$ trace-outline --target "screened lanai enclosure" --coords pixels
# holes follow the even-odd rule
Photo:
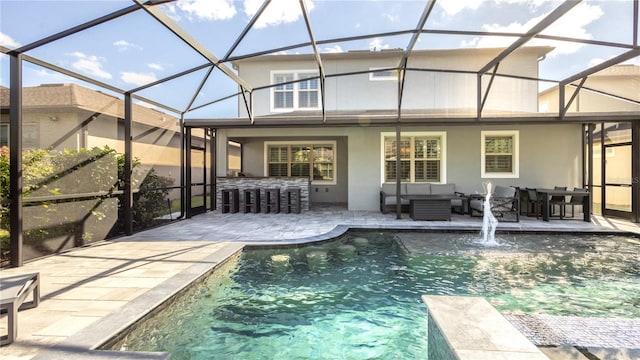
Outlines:
[[[470,1],[448,0],[407,1],[287,0],[148,0],[56,1],[0,0],[0,213],[0,243],[3,265],[20,266],[24,261],[182,219],[219,208],[218,182],[235,177],[308,177],[310,203],[344,203],[349,210],[375,210],[380,184],[412,182],[453,183],[463,191],[473,192],[483,180],[515,186],[565,184],[590,189],[593,214],[640,220],[640,37],[638,0],[602,1]],[[498,137],[504,146],[486,146]]]

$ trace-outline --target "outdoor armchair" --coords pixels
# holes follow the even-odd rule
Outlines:
[[[520,197],[518,188],[509,186],[496,185],[490,198],[491,211],[497,220],[508,221],[507,219],[512,219],[511,221],[519,222]],[[471,216],[482,216],[484,212],[485,195],[476,194],[478,195],[470,195],[470,199],[469,203]]]

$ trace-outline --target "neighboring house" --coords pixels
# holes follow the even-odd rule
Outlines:
[[[22,145],[23,149],[77,150],[108,146],[120,154],[124,154],[124,100],[108,94],[75,84],[42,84],[44,85],[23,88],[23,110]],[[136,182],[140,183],[149,169],[154,168],[158,175],[173,178],[175,187],[180,184],[181,166],[179,119],[171,115],[143,105],[134,104],[132,134],[134,159],[140,163],[133,175],[138,177]],[[9,89],[0,85],[0,147],[9,145]],[[191,176],[192,183],[203,183],[206,173],[206,163],[201,152],[195,152],[200,160],[193,158]],[[240,145],[230,141],[228,145],[228,154],[229,172],[234,175],[241,171],[240,164]],[[194,131],[192,142],[195,147],[201,147],[204,142],[201,135]],[[173,199],[179,199],[180,190],[175,190],[169,195]],[[73,189],[64,189],[68,193]]]
[[[595,126],[593,130],[593,147],[591,151],[593,158],[593,179],[592,200],[594,204],[594,213],[600,214],[603,208],[612,210],[611,214],[625,216],[618,212],[630,213],[632,209],[632,188],[639,180],[632,175],[632,127],[631,122],[608,122],[607,116],[595,116],[598,120],[593,122]],[[626,112],[637,115],[640,111],[640,65],[623,64],[611,67],[591,75],[587,79],[569,107],[567,112],[585,114],[600,114],[614,111],[619,114]],[[558,86],[544,90],[540,94],[540,112],[557,112],[559,107],[558,96]],[[565,87],[565,100],[569,101],[579,82]]]
[[[252,84],[264,85],[266,90],[253,91],[250,106],[255,122],[251,125],[244,119],[251,118],[243,101],[239,105],[239,119],[193,119],[185,121],[188,126],[214,126],[219,145],[230,139],[242,144],[242,169],[246,174],[256,176],[286,176],[305,175],[311,178],[311,203],[346,203],[350,210],[378,210],[378,191],[382,183],[395,181],[396,124],[399,92],[397,68],[402,51],[387,50],[322,54],[322,64],[326,76],[324,99],[321,92],[318,65],[313,55],[270,55],[233,62],[240,77]],[[525,187],[582,186],[582,124],[569,122],[536,121],[538,105],[538,82],[514,77],[495,77],[485,103],[482,120],[476,120],[477,90],[477,71],[492,60],[502,49],[413,50],[409,59],[401,106],[401,180],[407,182],[454,183],[457,191],[468,193],[482,192],[484,182]],[[498,73],[538,78],[538,61],[552,49],[548,47],[530,47],[519,49],[501,62]],[[227,173],[225,148],[218,145],[217,174],[224,177]],[[482,79],[485,86],[491,81],[489,73]],[[338,72],[349,76],[331,77]]]
[[[589,76],[567,111],[584,113],[610,111],[619,112],[623,111],[636,112],[640,111],[640,65],[616,65]],[[558,87],[555,86],[540,92],[540,112],[557,112],[559,107],[558,96]],[[568,101],[577,86],[572,84],[565,87],[565,99]]]
[[[23,149],[34,149],[75,150],[108,146],[120,153],[124,153],[124,107],[122,99],[75,84],[47,84],[34,87],[24,87],[23,92]],[[159,175],[175,178],[175,184],[179,185],[180,167],[180,129],[178,125],[178,119],[167,114],[144,106],[134,104],[133,109],[134,120],[132,131],[134,157],[138,159],[144,168],[155,168]],[[0,146],[8,146],[9,118],[8,108],[9,102],[8,89],[3,87],[0,107],[4,109],[0,121]],[[138,172],[137,176],[144,176],[144,172]]]

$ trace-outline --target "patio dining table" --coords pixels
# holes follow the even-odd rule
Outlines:
[[[549,221],[549,200],[551,196],[583,196],[582,200],[583,214],[583,220],[586,222],[590,222],[591,203],[590,196],[590,192],[570,190],[542,189],[537,189],[538,197],[542,200],[541,213],[543,221]]]

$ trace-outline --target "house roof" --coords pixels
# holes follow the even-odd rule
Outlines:
[[[122,119],[124,118],[124,104],[123,100],[115,96],[75,84],[43,84],[43,85],[23,88],[23,112],[49,111],[48,112],[75,110],[79,109],[91,112],[98,113]],[[170,121],[166,124],[176,124],[179,119],[171,115],[146,106],[133,104],[134,122],[143,123],[154,126],[158,126],[158,121]],[[0,87],[0,108],[9,108],[9,89],[5,87]]]
[[[362,50],[322,54],[322,60],[355,60],[378,59],[400,59],[404,53],[404,49],[387,49],[379,51],[367,50]],[[462,56],[479,55],[496,56],[506,49],[504,48],[459,48],[455,49],[446,49],[414,50],[411,54],[411,58],[424,57],[447,56]],[[260,62],[301,61],[315,61],[314,54],[270,54],[236,60],[232,62],[235,68],[243,63]],[[515,50],[514,54],[524,54],[528,53],[537,55],[541,57],[551,52],[554,48],[550,46],[526,46]]]

